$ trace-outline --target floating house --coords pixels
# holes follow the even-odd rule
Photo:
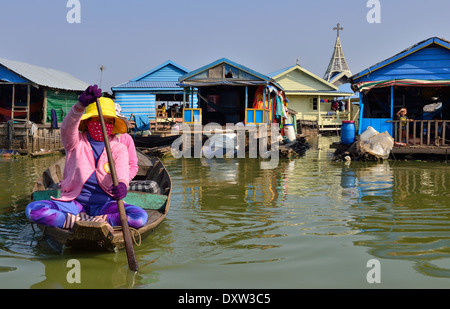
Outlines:
[[[15,150],[25,154],[62,149],[58,126],[73,105],[78,101],[78,97],[89,85],[65,72],[7,59],[0,59],[0,148],[7,150]]]
[[[333,130],[332,131],[340,130],[343,120],[350,120],[352,116],[350,97],[354,94],[351,92],[343,92],[339,91],[339,87],[321,78],[302,67],[297,62],[297,64],[281,70],[269,74],[274,80],[284,88],[285,95],[288,100],[288,107],[296,111],[296,117],[301,125],[307,125],[313,123],[318,127],[319,131]]]
[[[222,58],[180,77],[179,84],[184,90],[184,97],[188,98],[190,94],[194,95],[194,88],[198,91],[199,102],[197,107],[193,106],[184,109],[183,122],[189,124],[205,124],[213,122],[222,125],[229,123],[239,123],[257,125],[265,123],[269,124],[273,122],[282,123],[281,119],[277,113],[277,101],[284,105],[285,100],[283,88],[269,76],[264,75],[226,58]],[[281,102],[276,100],[282,96]]]
[[[380,132],[387,131],[394,139],[396,143],[393,152],[416,153],[447,153],[448,149],[450,133],[450,42],[441,38],[433,37],[416,44],[389,58],[374,65],[352,76],[352,88],[360,94],[360,119],[358,131],[361,135],[369,126]],[[406,108],[408,117],[414,120],[407,123],[401,122],[396,115],[401,108]]]
[[[132,115],[138,117],[156,122],[157,118],[165,119],[168,118],[181,118],[183,102],[195,107],[197,106],[197,98],[195,95],[189,96],[185,96],[184,89],[178,85],[178,81],[179,77],[186,75],[189,71],[173,61],[169,60],[141,75],[125,83],[112,87],[112,91],[116,99],[116,103],[120,104],[122,109],[121,113],[129,119]]]

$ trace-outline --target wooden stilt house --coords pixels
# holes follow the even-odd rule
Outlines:
[[[29,154],[52,151],[61,149],[59,130],[59,125],[69,110],[78,100],[78,95],[90,85],[65,72],[33,65],[21,62],[4,59],[0,59],[0,146],[1,152],[14,150],[24,154]]]
[[[259,124],[263,123],[282,122],[277,114],[277,96],[282,98],[280,103],[284,105],[284,92],[282,87],[270,77],[250,69],[226,58],[222,58],[191,72],[179,78],[180,86],[184,88],[185,107],[183,121],[190,124],[198,123],[205,124],[213,122],[222,125],[229,123]],[[194,89],[198,89],[198,108],[188,104],[188,95],[194,96]]]

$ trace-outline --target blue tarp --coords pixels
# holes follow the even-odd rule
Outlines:
[[[149,119],[148,116],[140,115],[136,115],[138,116],[134,116],[135,120],[135,126],[134,130],[137,131],[151,130],[150,129]]]

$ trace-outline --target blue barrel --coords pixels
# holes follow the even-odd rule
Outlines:
[[[341,134],[341,143],[344,144],[352,144],[355,140],[355,126],[354,121],[342,121]]]

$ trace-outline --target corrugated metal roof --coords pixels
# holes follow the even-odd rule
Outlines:
[[[0,65],[2,65],[11,71],[40,86],[44,86],[57,89],[68,90],[83,91],[90,85],[65,72],[61,71],[37,66],[26,63],[0,58]]]
[[[131,80],[132,81],[140,81],[144,79],[147,80],[156,80],[151,77],[149,77],[153,75],[163,68],[171,66],[178,70],[182,72],[181,76],[182,75],[186,74],[190,71],[170,60],[169,60],[142,75]],[[168,80],[173,80],[171,79],[165,79]],[[178,80],[178,77],[175,79]]]
[[[163,89],[172,88],[179,89],[178,81],[130,81],[113,87],[113,90],[126,88],[137,88],[144,89],[142,88],[151,89],[158,89],[165,88]]]
[[[416,44],[387,59],[384,60],[358,73],[353,75],[351,78],[353,82],[358,79],[362,77],[386,66],[401,59],[426,47],[433,44],[437,44],[450,50],[450,42],[442,38],[435,37],[431,37]]]

